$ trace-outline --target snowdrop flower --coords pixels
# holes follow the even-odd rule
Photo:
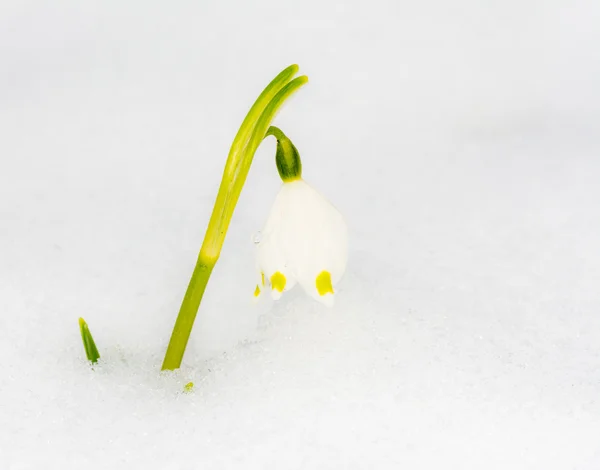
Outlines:
[[[258,244],[257,255],[257,264],[259,279],[254,295],[258,297],[268,284],[271,289],[272,297],[277,300],[285,292],[299,283],[306,293],[315,299],[329,306],[333,306],[334,287],[343,275],[347,262],[347,228],[343,216],[318,192],[301,178],[301,161],[297,150],[289,139],[277,128],[271,127],[267,133],[277,138],[276,162],[283,184],[275,200]]]

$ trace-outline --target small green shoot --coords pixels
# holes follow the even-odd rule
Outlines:
[[[79,322],[80,330],[84,347],[86,354],[88,360],[93,364],[97,363],[100,356],[97,348],[88,326],[84,319],[80,317]]]

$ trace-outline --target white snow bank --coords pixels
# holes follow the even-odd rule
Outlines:
[[[599,64],[593,45],[599,44],[598,9],[590,3],[486,2],[258,2],[113,8],[64,2],[51,8],[35,2],[6,2],[0,9],[0,285],[0,469],[145,468],[170,469],[223,468],[600,469],[600,216]],[[247,108],[268,80],[292,61],[311,79],[276,119],[302,153],[305,176],[346,214],[352,235],[350,264],[334,309],[328,310],[294,290],[277,304],[251,304],[254,281],[251,235],[261,227],[278,186],[273,141],[259,149],[204,302],[181,371],[158,373],[169,335],[200,245],[230,143]],[[103,357],[94,371],[84,362],[77,317],[86,317]],[[181,393],[190,380],[195,392]]]

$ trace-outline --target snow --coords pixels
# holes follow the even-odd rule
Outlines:
[[[330,2],[308,1],[90,3],[67,0],[57,3],[5,1],[0,7],[0,322],[0,469],[16,470],[44,468],[269,469],[600,469],[600,215],[600,95],[599,8],[593,1],[421,2]],[[181,370],[159,373],[167,341],[202,240],[229,146],[247,109],[265,84],[289,63],[298,63],[311,80],[283,109],[275,121],[302,152],[304,176],[346,215],[351,234],[349,266],[332,310],[323,307],[296,288],[279,301],[251,302],[255,279],[252,237],[262,226],[279,186],[272,139],[259,149],[207,292]],[[85,361],[77,321],[86,318],[103,358],[92,370]],[[182,392],[191,380],[194,392]]]

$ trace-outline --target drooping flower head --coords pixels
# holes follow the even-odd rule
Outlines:
[[[347,262],[348,240],[347,227],[343,217],[337,209],[317,191],[302,179],[301,170],[301,161],[297,150],[290,140],[277,128],[271,127],[266,135],[274,135],[277,139],[276,163],[283,184],[276,198],[258,243],[257,262],[260,277],[254,296],[259,296],[264,288],[270,286],[273,299],[279,299],[283,293],[299,283],[307,294],[329,306],[333,305],[334,288],[341,278],[345,270]]]

